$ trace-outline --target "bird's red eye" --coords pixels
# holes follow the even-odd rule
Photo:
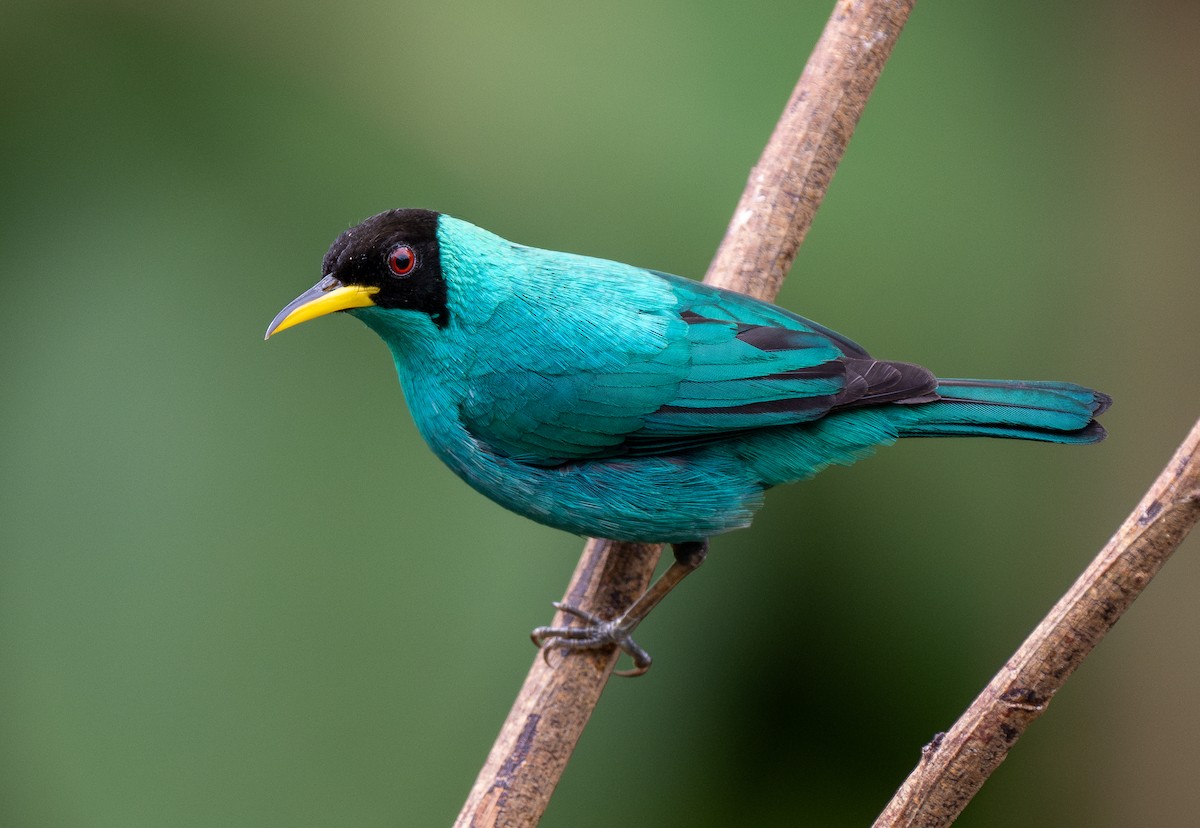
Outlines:
[[[414,269],[416,262],[416,256],[414,251],[409,245],[400,245],[391,250],[388,256],[387,261],[388,266],[392,273],[397,276],[406,276]]]

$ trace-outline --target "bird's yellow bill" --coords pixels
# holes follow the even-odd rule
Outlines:
[[[306,321],[337,311],[374,305],[372,295],[378,292],[380,288],[373,286],[345,285],[331,276],[326,276],[312,287],[293,300],[277,314],[268,327],[264,339],[268,339],[273,334]]]

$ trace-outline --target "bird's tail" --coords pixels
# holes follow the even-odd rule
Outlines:
[[[807,478],[830,465],[848,465],[871,454],[876,447],[891,443],[899,437],[984,436],[1079,444],[1099,442],[1106,432],[1094,419],[1112,403],[1107,395],[1071,383],[938,379],[935,400],[924,394],[921,400],[857,407],[835,412],[812,423],[766,430],[737,444],[739,459],[754,471],[762,485],[771,486]]]
[[[1111,398],[1104,394],[1075,384],[1059,382],[1005,381],[962,379],[939,379],[936,391],[940,401],[909,406],[897,405],[890,409],[889,416],[900,436],[990,436],[1074,444],[1095,443],[1105,438],[1107,432],[1094,418],[1104,412],[1111,403]]]

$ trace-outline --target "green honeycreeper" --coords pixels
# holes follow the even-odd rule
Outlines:
[[[621,615],[608,621],[563,605],[584,624],[533,631],[544,652],[618,645],[634,658],[634,675],[649,669],[650,657],[630,638],[634,628],[670,589],[704,560],[708,537],[749,525],[769,487],[810,477],[828,465],[851,463],[902,436],[994,436],[1062,443],[1094,443],[1106,435],[1095,419],[1112,402],[1107,395],[1070,383],[937,378],[920,365],[874,359],[854,341],[777,306],[672,275],[612,261],[518,245],[449,215],[405,208],[381,213],[340,234],[324,257],[321,280],[286,306],[269,325],[267,335],[334,311],[347,311],[376,332],[390,349],[415,424],[434,453],[473,488],[520,515],[573,533],[617,540],[672,543],[676,560],[658,582]]]

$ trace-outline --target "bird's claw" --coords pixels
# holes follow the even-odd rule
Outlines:
[[[649,670],[652,660],[648,653],[632,639],[632,628],[625,625],[625,614],[611,620],[604,620],[593,614],[559,602],[554,602],[553,606],[565,614],[579,619],[585,623],[581,626],[545,626],[534,629],[531,633],[532,642],[540,648],[544,661],[550,666],[550,653],[556,649],[569,653],[573,651],[600,649],[614,645],[631,657],[635,666],[629,670],[614,671],[617,676],[630,677],[642,675]]]

